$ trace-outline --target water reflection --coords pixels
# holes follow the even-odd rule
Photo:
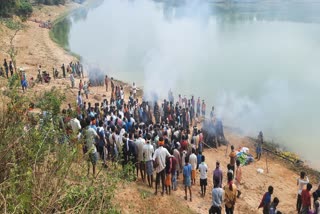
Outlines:
[[[72,23],[69,18],[66,18],[55,24],[51,30],[54,37],[54,38],[58,44],[67,49],[69,49],[69,35]]]

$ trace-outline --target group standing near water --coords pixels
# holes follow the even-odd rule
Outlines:
[[[208,181],[208,173],[209,169],[206,163],[206,158],[203,154],[204,147],[221,146],[218,139],[224,136],[221,121],[217,120],[213,106],[210,116],[206,119],[206,106],[205,101],[201,101],[200,96],[196,102],[193,96],[189,99],[180,95],[175,103],[173,93],[169,89],[168,100],[163,100],[160,105],[156,102],[152,103],[137,98],[137,87],[133,82],[129,96],[126,100],[123,86],[117,85],[113,78],[106,76],[104,80],[106,92],[111,91],[110,100],[104,99],[102,103],[91,104],[82,98],[83,93],[88,100],[90,83],[83,80],[83,72],[79,63],[71,63],[65,68],[64,63],[61,68],[64,79],[70,74],[71,87],[74,88],[79,76],[79,89],[76,100],[77,106],[74,110],[69,103],[69,108],[62,111],[61,122],[61,128],[65,133],[87,157],[88,163],[88,176],[92,165],[93,176],[96,176],[96,166],[100,158],[106,168],[119,164],[125,169],[128,165],[133,167],[131,173],[151,188],[155,188],[155,196],[160,191],[162,196],[176,191],[181,187],[184,191],[186,200],[192,201],[196,194],[192,194],[198,183],[201,197],[206,197]],[[219,160],[216,164],[216,168],[213,173],[212,205],[208,207],[209,213],[222,213],[223,209],[228,214],[234,213],[237,200],[241,196],[242,168],[234,147],[231,145],[230,160],[225,181]],[[312,213],[319,214],[320,186],[314,193],[306,173],[302,172],[297,181],[299,188],[296,207],[298,213],[307,214]],[[282,213],[277,208],[280,200],[276,197],[272,198],[274,187],[270,186],[261,201],[259,208],[264,208],[261,212],[271,214]],[[256,146],[257,160],[261,159],[263,139],[263,133],[260,131]],[[20,70],[22,86],[27,88],[25,71]],[[216,129],[214,135],[210,132],[212,128]],[[4,68],[11,72],[10,65]],[[206,124],[199,128],[200,121]],[[66,138],[61,138],[63,144]]]

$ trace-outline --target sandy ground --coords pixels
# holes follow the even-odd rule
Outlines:
[[[140,181],[127,184],[121,184],[115,196],[114,203],[120,206],[123,213],[207,213],[211,203],[212,175],[217,159],[221,162],[222,167],[226,178],[226,166],[229,160],[225,155],[227,147],[223,146],[217,150],[211,149],[207,149],[204,153],[209,168],[207,194],[205,198],[200,198],[199,175],[197,177],[197,185],[192,187],[193,195],[193,202],[187,202],[183,199],[184,195],[183,187],[180,179],[178,191],[173,192],[171,196],[166,196],[162,197],[153,195],[154,190],[148,188]],[[241,198],[237,201],[235,213],[262,213],[262,211],[257,209],[263,194],[267,189],[269,185],[273,185],[275,190],[274,195],[280,199],[279,209],[284,213],[295,213],[295,204],[297,188],[296,185],[297,172],[288,169],[292,167],[289,163],[280,160],[271,155],[268,156],[268,173],[266,166],[266,154],[264,154],[262,160],[243,167],[243,175],[242,194]],[[18,48],[17,64],[25,69],[29,78],[36,75],[37,71],[37,67],[40,63],[46,69],[51,72],[52,67],[60,67],[62,63],[67,63],[76,59],[52,41],[49,36],[49,30],[39,27],[37,23],[27,21],[25,30],[19,32],[14,39],[14,45]],[[49,89],[54,86],[64,91],[67,97],[67,103],[75,104],[78,88],[70,89],[70,81],[67,79],[57,79],[48,84],[38,84],[33,89],[28,89],[27,96],[39,93]],[[43,7],[41,10],[37,9],[32,18],[40,19],[44,21],[48,20],[52,21],[72,7],[78,5],[61,6]],[[5,52],[8,48],[9,42],[13,32],[0,24],[0,45],[1,49],[0,54],[1,63],[4,57],[9,58]],[[227,139],[237,148],[241,146],[249,147],[253,152],[252,143],[248,138],[242,137],[227,131]],[[110,93],[106,93],[104,87],[93,87],[91,90],[90,99],[85,101],[94,103],[110,97]],[[258,167],[264,170],[263,174],[257,174]],[[129,92],[129,87],[125,85],[125,91]],[[80,81],[77,78],[76,87]]]
[[[222,146],[218,150],[212,149],[207,149],[204,153],[208,167],[208,181],[207,194],[204,198],[200,198],[199,173],[197,175],[196,185],[192,187],[193,197],[193,202],[184,201],[184,188],[182,184],[182,180],[178,180],[178,190],[170,196],[153,196],[154,189],[149,189],[142,183],[141,178],[136,184],[131,184],[119,189],[118,193],[115,200],[120,204],[124,213],[131,213],[132,209],[136,213],[171,213],[175,206],[188,208],[195,213],[207,213],[212,201],[211,193],[213,186],[212,176],[216,161],[220,161],[224,175],[224,183],[226,183],[226,166],[229,162],[229,158],[225,156],[226,152],[226,146]],[[252,164],[247,166],[243,166],[243,179],[241,187],[242,194],[236,203],[235,213],[262,213],[262,210],[257,209],[263,195],[270,184],[274,187],[274,197],[280,198],[280,205],[277,207],[284,213],[295,213],[296,191],[297,193],[296,182],[297,174],[285,167],[286,163],[276,159],[274,156],[264,154],[261,160]],[[248,139],[231,133],[227,133],[228,140],[237,148],[241,146],[249,147],[252,151],[252,142]],[[257,174],[258,167],[264,170],[264,174]],[[268,173],[266,165],[266,157],[268,157]],[[230,152],[230,147],[228,153]]]

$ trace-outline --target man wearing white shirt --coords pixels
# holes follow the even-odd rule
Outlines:
[[[142,133],[143,132],[139,131],[139,137],[136,141],[136,145],[138,150],[137,152],[138,158],[137,171],[139,167],[140,169],[140,171],[141,177],[144,183],[145,181],[145,165],[143,157],[143,148],[145,144],[145,140],[142,137]]]
[[[80,129],[81,129],[81,125],[79,120],[76,118],[74,118],[70,120],[70,123],[73,133],[77,135]]]
[[[201,164],[199,165],[200,179],[201,192],[201,196],[204,197],[206,193],[207,179],[207,174],[208,168],[206,163],[205,162],[205,156],[202,156],[201,159]]]
[[[143,147],[143,156],[146,166],[146,171],[148,183],[149,187],[152,188],[153,182],[153,163],[152,156],[154,153],[154,147],[150,144],[151,137],[148,133],[146,143]]]
[[[169,156],[171,156],[167,149],[163,147],[164,145],[164,141],[162,137],[161,136],[158,143],[159,147],[158,150],[157,148],[153,156],[153,161],[155,161],[157,165],[156,170],[156,186],[155,195],[157,195],[158,186],[160,182],[160,178],[161,178],[162,190],[162,196],[164,193],[165,183],[165,176],[166,158]]]
[[[197,156],[195,154],[195,150],[196,149],[192,148],[192,153],[189,158],[189,162],[191,165],[192,169],[191,180],[194,186],[195,182],[196,173],[197,165]]]
[[[300,176],[297,180],[297,184],[299,188],[298,189],[298,194],[296,208],[299,213],[300,213],[301,209],[302,202],[302,198],[301,195],[302,191],[304,188],[309,182],[309,181],[308,177],[307,177],[305,172],[301,172],[300,175]]]

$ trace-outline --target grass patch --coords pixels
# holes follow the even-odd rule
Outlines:
[[[21,21],[12,19],[13,18],[1,18],[0,21],[2,23],[8,28],[12,30],[19,30],[25,28],[25,26]]]

